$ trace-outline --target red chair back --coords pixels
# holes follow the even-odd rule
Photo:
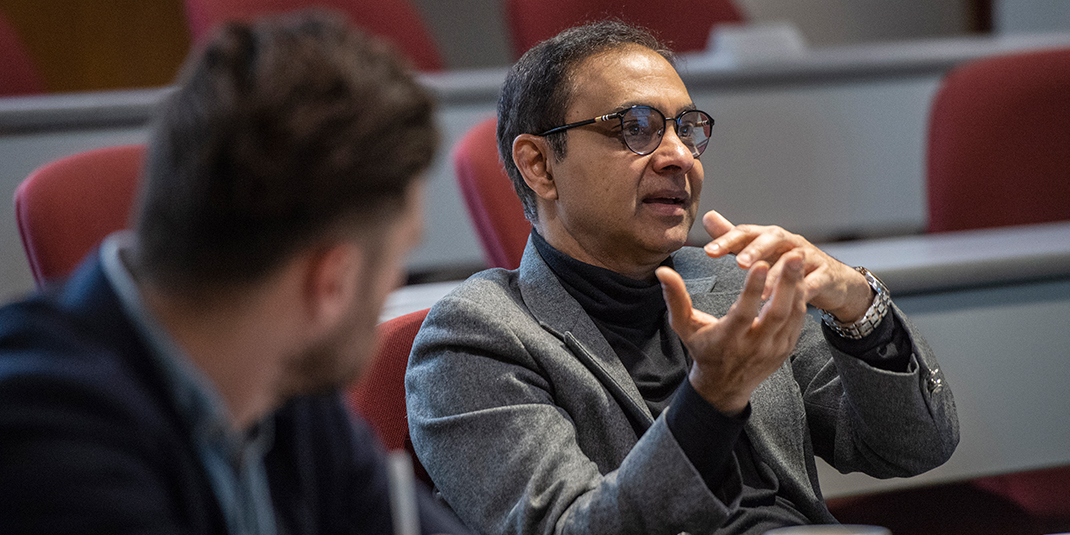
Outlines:
[[[20,235],[36,283],[41,288],[49,281],[63,278],[70,274],[85,255],[93,250],[109,233],[126,228],[136,192],[145,149],[141,144],[98,149],[69,156],[44,165],[31,173],[17,188],[14,196],[15,212]]]
[[[973,480],[976,486],[1012,500],[1038,521],[1045,529],[1045,533],[1054,531],[1067,532],[1070,528],[1070,464],[1040,469],[986,477]]]
[[[512,270],[518,267],[532,227],[524,216],[523,207],[499,159],[496,140],[496,119],[492,117],[479,123],[464,135],[453,150],[453,162],[456,175],[465,203],[478,235],[489,267],[501,267]]]
[[[675,51],[680,52],[705,49],[713,26],[719,23],[744,21],[744,16],[731,0],[705,0],[699,7],[690,2],[657,2],[649,0],[507,0],[505,7],[507,26],[511,33],[514,57],[518,58],[531,47],[567,28],[586,22],[612,17],[650,29],[661,39],[669,42]]]
[[[298,10],[312,7],[333,9],[345,14],[353,24],[390,41],[411,59],[418,70],[434,71],[443,69],[443,62],[438,49],[418,10],[407,0],[185,0],[188,24],[193,40],[200,40],[215,26],[229,20],[249,20],[259,16]]]
[[[42,93],[46,90],[43,80],[34,61],[15,30],[0,13],[0,96],[10,96]]]
[[[1046,222],[1070,219],[1070,48],[1017,54],[977,60],[953,70],[944,80],[934,101],[930,117],[928,159],[928,231],[934,232]]]
[[[1039,535],[1047,533],[1070,532],[1070,466],[1053,467],[889,491],[827,499],[828,508],[840,522],[876,524],[888,528],[896,535],[973,535],[990,533],[1004,535]]]
[[[410,439],[405,401],[404,376],[414,339],[430,309],[424,309],[385,321],[378,326],[378,346],[374,360],[362,378],[347,391],[347,400],[351,409],[368,422],[388,450],[405,449],[411,454],[417,476],[430,484],[430,479],[415,456]]]

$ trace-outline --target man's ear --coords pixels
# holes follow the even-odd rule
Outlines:
[[[514,162],[528,186],[540,197],[547,200],[555,200],[557,196],[556,185],[553,178],[553,155],[549,146],[544,137],[527,134],[520,134],[514,140],[512,148],[512,154]]]
[[[356,243],[348,241],[338,241],[310,251],[307,261],[304,291],[309,320],[320,328],[329,329],[348,313],[360,287],[359,283],[364,265],[364,250]]]

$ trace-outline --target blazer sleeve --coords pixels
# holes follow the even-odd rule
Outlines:
[[[959,430],[954,398],[934,353],[919,330],[894,303],[892,314],[883,321],[896,321],[910,339],[909,365],[903,373],[882,370],[853,355],[838,350],[827,341],[816,315],[808,318],[788,365],[802,396],[813,452],[842,473],[861,472],[880,478],[913,476],[940,465],[950,458],[959,440]],[[701,273],[714,270],[719,280],[711,298],[692,295],[696,303],[704,303],[704,311],[722,316],[741,291],[746,274],[731,263],[710,261],[692,254],[685,265]]]
[[[842,473],[860,471],[877,478],[913,476],[943,464],[950,458],[959,440],[958,420],[953,396],[933,352],[917,328],[898,308],[893,306],[893,314],[884,321],[897,321],[909,335],[911,353],[907,370],[903,372],[882,370],[837,349],[826,341],[819,325],[815,322],[806,330],[790,363],[802,391],[815,453]]]
[[[536,355],[567,351],[561,341],[549,336],[514,303],[477,303],[455,295],[440,301],[428,316],[414,345],[406,380],[409,421],[416,452],[448,504],[470,525],[482,533],[676,534],[684,531],[709,532],[724,522],[738,506],[741,487],[737,465],[717,495],[711,492],[675,441],[662,416],[639,438],[631,429],[608,429],[607,434],[633,433],[634,446],[624,447],[616,469],[604,471],[579,447],[577,432],[602,432],[578,428],[570,415],[554,402],[556,391],[591,387],[567,383],[580,372],[549,377]],[[604,402],[593,395],[590,403]]]

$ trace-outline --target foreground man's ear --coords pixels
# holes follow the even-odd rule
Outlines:
[[[321,328],[329,329],[338,319],[347,313],[358,289],[358,283],[362,274],[364,250],[355,243],[341,241],[309,251],[306,266],[305,299],[310,321]]]

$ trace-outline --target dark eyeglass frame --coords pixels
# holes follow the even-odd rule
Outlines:
[[[536,135],[541,137],[578,127],[618,119],[620,123],[621,132],[620,137],[626,148],[638,155],[647,155],[656,151],[664,137],[665,129],[663,124],[671,119],[674,123],[674,130],[679,137],[680,120],[688,113],[699,113],[708,119],[711,130],[714,124],[714,120],[711,115],[704,111],[696,109],[688,109],[681,112],[675,117],[670,118],[653,106],[638,105],[612,113],[586,120],[555,127]],[[657,142],[646,151],[638,150],[628,143],[628,138],[624,133],[624,116],[637,109],[648,110],[656,113],[662,117],[662,127],[657,130]],[[709,144],[709,136],[700,146],[690,146],[693,158],[699,158]]]

